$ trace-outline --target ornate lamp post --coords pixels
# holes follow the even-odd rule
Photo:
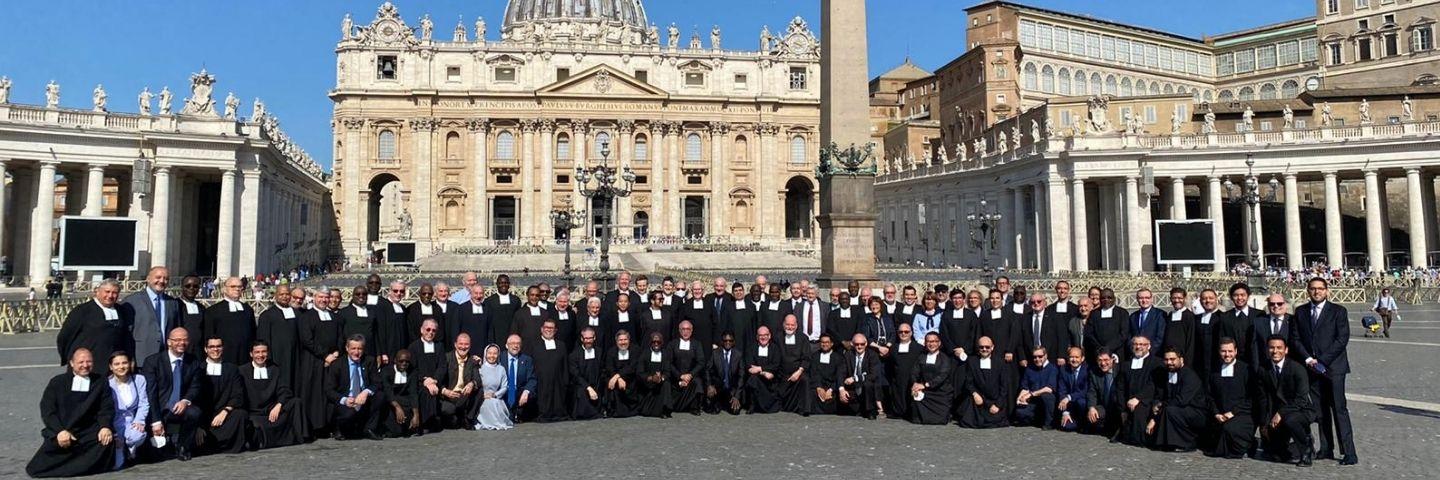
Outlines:
[[[1268,192],[1262,195],[1259,181],[1253,170],[1254,163],[1253,154],[1247,154],[1246,162],[1247,172],[1243,180],[1243,191],[1237,191],[1237,185],[1227,178],[1224,183],[1224,187],[1230,194],[1232,202],[1244,206],[1249,227],[1247,258],[1251,268],[1247,278],[1247,284],[1258,293],[1263,293],[1267,290],[1264,285],[1264,261],[1260,254],[1258,223],[1258,205],[1262,202],[1272,202],[1276,199],[1280,181],[1273,174],[1268,183]]]
[[[993,282],[993,274],[989,262],[989,255],[994,246],[998,230],[998,224],[1003,217],[998,211],[998,207],[991,206],[983,196],[980,201],[972,207],[972,212],[966,215],[966,220],[969,227],[971,243],[982,250],[983,271],[987,285]]]
[[[615,199],[628,197],[632,191],[636,177],[629,167],[619,170],[608,165],[610,150],[608,142],[601,142],[601,157],[599,165],[587,168],[583,162],[576,167],[575,176],[580,188],[581,195],[588,199],[600,199],[608,212],[608,224],[602,226],[600,243],[599,274],[595,279],[603,281],[608,288],[608,282],[611,278],[608,252],[612,236],[611,228],[615,218]]]
[[[564,238],[565,256],[562,279],[563,278],[567,287],[573,287],[573,278],[571,266],[571,230],[582,225],[580,220],[584,218],[585,212],[578,210],[573,211],[563,210],[553,210],[550,215],[555,228],[564,230],[565,234]]]

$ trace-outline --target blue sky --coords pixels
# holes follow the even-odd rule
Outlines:
[[[217,98],[233,90],[242,100],[242,114],[248,114],[252,98],[261,97],[288,133],[328,168],[331,102],[325,94],[333,85],[335,45],[342,16],[350,11],[359,24],[368,23],[381,0],[258,0],[236,1],[196,0],[5,0],[0,8],[8,22],[0,32],[0,73],[13,79],[12,102],[43,104],[43,85],[52,78],[62,86],[62,105],[89,108],[90,92],[98,82],[106,85],[111,110],[136,112],[136,95],[146,85],[156,92],[166,84],[177,93],[176,106],[187,92],[188,75],[205,67],[218,78]],[[1140,25],[1196,37],[1314,15],[1313,0],[1193,0],[1184,2],[1147,0],[1024,0],[1026,4]],[[908,55],[927,70],[939,67],[964,51],[964,8],[979,2],[968,0],[868,0],[871,75],[898,65]],[[760,27],[767,24],[778,33],[795,14],[805,17],[819,34],[819,0],[648,0],[645,4],[651,21],[661,25],[678,24],[688,39],[690,29],[721,25],[727,47],[757,46]],[[432,15],[438,36],[447,36],[460,16],[471,26],[476,16],[486,17],[492,40],[496,38],[505,0],[399,0],[396,4],[413,27],[424,12]]]

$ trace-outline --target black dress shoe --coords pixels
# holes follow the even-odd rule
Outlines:
[[[1352,466],[1357,464],[1358,460],[1357,456],[1353,455],[1349,455],[1344,457],[1339,461],[1339,465],[1346,466]]]
[[[347,438],[338,430],[331,433],[330,438],[337,441],[343,441]]]
[[[1312,451],[1307,450],[1302,454],[1300,458],[1296,463],[1297,466],[1302,467],[1308,467],[1312,466],[1313,460],[1314,455]]]
[[[1333,454],[1333,451],[1322,451],[1318,453],[1313,457],[1317,460],[1333,460],[1336,458]]]
[[[365,437],[371,440],[383,440],[384,437],[373,431],[365,431]]]
[[[188,461],[192,459],[192,455],[188,449],[177,449],[176,454],[177,460],[182,461]]]

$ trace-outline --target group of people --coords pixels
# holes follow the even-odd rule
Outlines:
[[[537,283],[517,292],[504,274],[487,290],[471,272],[454,291],[447,283],[412,285],[371,276],[350,290],[280,285],[260,316],[243,299],[240,279],[226,280],[220,300],[206,307],[195,301],[201,279],[184,277],[176,298],[168,293],[169,272],[160,266],[147,273],[147,287],[120,301],[118,283],[102,282],[91,301],[72,310],[58,336],[58,352],[67,370],[50,381],[41,400],[44,443],[26,469],[33,476],[66,476],[120,468],[132,462],[279,447],[321,438],[378,440],[455,429],[510,429],[515,423],[651,416],[792,412],[801,415],[844,415],[976,428],[1026,426],[1103,435],[1119,443],[1232,458],[1259,457],[1308,465],[1317,457],[1357,462],[1344,393],[1348,313],[1329,300],[1325,279],[1310,281],[1308,302],[1292,308],[1279,293],[1268,296],[1264,313],[1250,306],[1249,287],[1237,283],[1227,293],[1233,308],[1222,312],[1215,290],[1198,292],[1200,310],[1191,310],[1188,291],[1169,291],[1172,310],[1161,310],[1150,290],[1137,291],[1135,312],[1118,307],[1114,291],[1095,287],[1073,299],[1068,282],[1057,282],[1051,295],[1033,293],[1001,276],[985,293],[937,285],[932,292],[888,285],[870,291],[855,281],[820,298],[820,286],[803,281],[781,286],[759,275],[750,286],[717,277],[711,286],[620,274],[612,291],[590,281],[578,292]],[[1319,423],[1320,451],[1315,453],[1310,426]]]

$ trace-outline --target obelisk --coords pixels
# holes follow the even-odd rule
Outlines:
[[[821,241],[821,273],[818,280],[822,286],[843,286],[853,279],[866,283],[877,280],[875,271],[874,228],[876,216],[873,212],[875,166],[869,131],[867,38],[865,0],[822,0],[821,76],[821,159],[816,175],[819,182],[820,212],[818,219]]]

